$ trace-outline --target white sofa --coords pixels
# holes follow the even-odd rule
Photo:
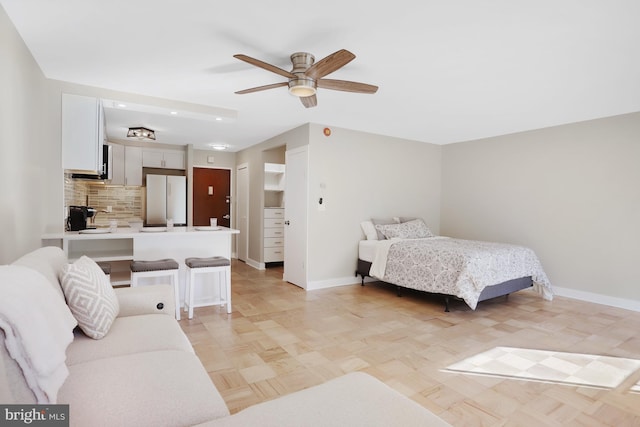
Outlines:
[[[362,373],[349,374],[321,385],[251,407],[231,416],[223,400],[174,317],[173,291],[169,285],[115,289],[119,305],[119,314],[104,338],[97,340],[88,337],[76,327],[72,339],[66,350],[66,366],[68,374],[58,391],[55,403],[69,404],[71,426],[272,426],[323,426],[350,425],[385,426],[389,425],[444,426],[449,425],[419,405],[370,376]],[[69,262],[60,248],[44,247],[27,254],[9,266],[0,266],[0,299],[10,286],[18,286],[12,273],[36,270],[46,278],[45,282],[64,300],[59,281],[63,267]],[[0,404],[37,404],[38,400],[21,366],[8,351],[5,331],[0,328]],[[17,302],[28,313],[30,301]],[[0,326],[5,313],[0,311]]]

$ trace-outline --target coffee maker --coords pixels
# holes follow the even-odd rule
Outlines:
[[[95,216],[96,210],[93,208],[86,206],[69,206],[69,214],[67,218],[67,231],[77,231],[87,229],[87,220]]]

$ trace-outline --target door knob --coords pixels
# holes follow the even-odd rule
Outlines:
[[[283,223],[286,225],[290,225],[290,221],[287,220]]]

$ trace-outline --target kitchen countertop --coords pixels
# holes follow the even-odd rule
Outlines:
[[[138,229],[127,227],[119,227],[115,232],[95,233],[82,233],[78,231],[67,231],[60,233],[48,233],[41,236],[43,240],[61,239],[70,240],[85,240],[108,239],[131,238],[141,238],[145,236],[150,236],[169,235],[172,237],[177,237],[182,234],[183,235],[195,233],[200,234],[222,235],[231,234],[239,234],[239,230],[219,226],[217,230],[210,229],[211,227],[201,226],[203,227],[184,227],[174,226],[171,230],[161,231],[142,231]],[[149,227],[146,229],[157,229],[166,227]],[[105,230],[108,228],[99,228],[96,230]]]

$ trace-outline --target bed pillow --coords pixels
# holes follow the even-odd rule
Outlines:
[[[373,218],[371,221],[374,225],[377,231],[377,239],[380,240],[385,240],[387,237],[378,229],[378,225],[383,225],[398,224],[399,222],[400,221],[396,218],[391,218],[379,219]]]
[[[384,235],[388,239],[395,238],[410,239],[434,237],[434,235],[425,224],[423,220],[419,219],[413,220],[398,224],[376,225],[376,229]]]
[[[94,339],[101,339],[106,335],[119,312],[119,304],[115,292],[101,268],[90,258],[83,256],[76,261],[63,267],[61,284],[69,307],[79,326],[86,335]]]
[[[374,225],[371,221],[364,221],[362,222],[361,223],[361,227],[365,235],[367,240],[378,240],[378,235]]]
[[[400,223],[403,223],[411,221],[418,219],[419,218],[411,217],[400,217],[398,218]]]

